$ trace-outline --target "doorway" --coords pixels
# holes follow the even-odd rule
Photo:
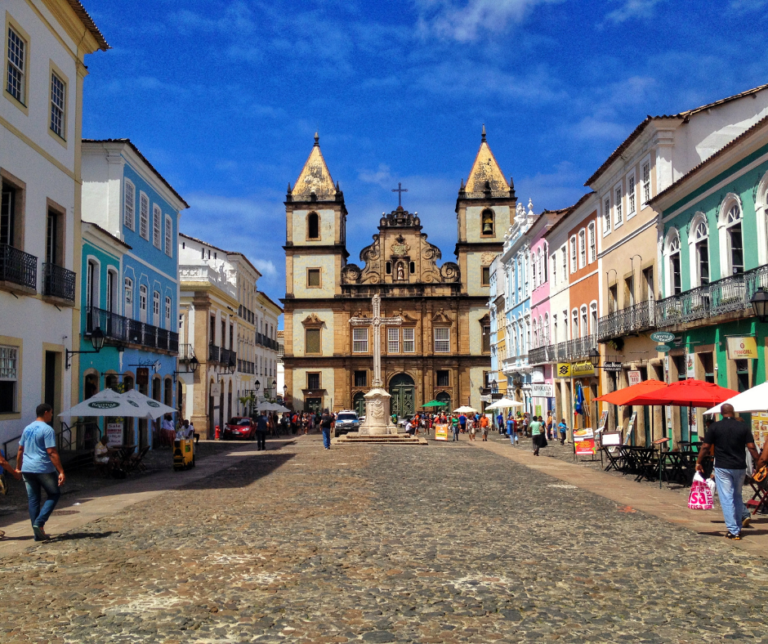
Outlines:
[[[353,401],[353,407],[360,418],[365,415],[366,402],[364,396],[363,392],[359,392],[354,395]]]
[[[389,387],[389,392],[391,396],[391,413],[396,415],[402,417],[414,414],[415,410],[415,384],[413,379],[405,373],[395,375],[391,380]]]

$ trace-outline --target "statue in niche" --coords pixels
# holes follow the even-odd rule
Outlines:
[[[398,263],[397,268],[397,281],[401,281],[405,279],[404,270],[404,266],[402,263]]]

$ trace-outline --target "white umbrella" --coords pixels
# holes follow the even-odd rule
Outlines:
[[[88,399],[79,403],[70,409],[59,414],[59,417],[129,417],[137,415],[134,407],[128,404],[121,394],[108,388],[99,392]]]
[[[503,398],[486,407],[486,410],[491,409],[502,409],[522,406],[524,405],[520,402],[507,398]]]
[[[133,389],[121,395],[128,404],[134,408],[134,412],[124,415],[131,416],[142,418],[150,417],[154,420],[168,413],[176,413],[177,410],[164,404],[154,400],[141,393],[137,389]]]
[[[464,414],[469,413],[476,413],[477,410],[469,406],[462,406],[454,410],[454,413]]]
[[[720,404],[704,412],[704,414],[713,415],[721,413],[722,404],[731,404],[734,408],[735,412],[749,413],[764,412],[768,411],[768,382],[765,382],[739,394]]]

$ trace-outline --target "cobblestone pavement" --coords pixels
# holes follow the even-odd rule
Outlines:
[[[768,641],[762,595],[768,588],[768,560],[757,560],[718,538],[705,537],[585,492],[489,452],[461,444],[431,442],[428,447],[352,446],[323,450],[318,436],[309,436],[278,451],[261,452],[213,476],[92,523],[82,530],[0,561],[0,642],[419,642],[612,641],[673,642]]]

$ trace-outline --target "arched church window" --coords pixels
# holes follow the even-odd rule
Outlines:
[[[319,239],[319,215],[315,212],[310,212],[307,218],[307,239]]]
[[[392,272],[392,266],[391,262],[387,261],[385,271],[386,269],[386,274],[390,275]]]
[[[482,213],[482,236],[493,236],[495,228],[494,213],[492,209],[485,209]]]
[[[409,267],[410,273],[413,274],[415,273],[415,262],[411,261]]]

